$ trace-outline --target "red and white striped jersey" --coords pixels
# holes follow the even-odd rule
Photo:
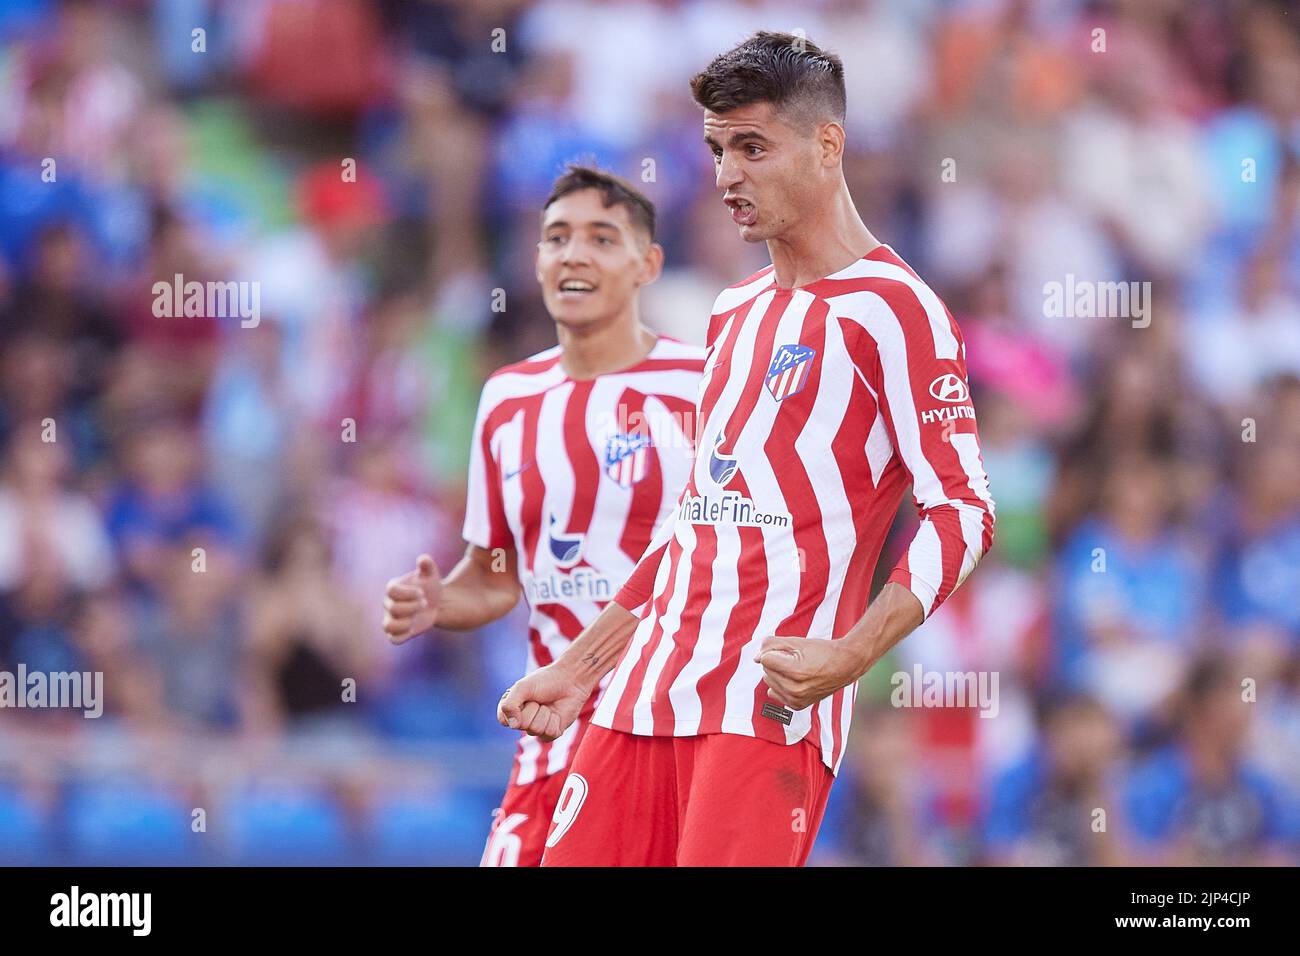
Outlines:
[[[661,337],[644,360],[628,369],[587,380],[573,380],[561,369],[559,345],[494,373],[484,386],[476,419],[470,463],[464,537],[471,544],[487,549],[513,548],[530,615],[526,673],[552,662],[615,595],[643,554],[657,526],[672,512],[692,463],[696,395],[703,366],[703,349]],[[511,780],[523,784],[564,770],[595,704],[594,696],[574,725],[553,743],[522,735]]]
[[[857,685],[846,688],[796,713],[769,702],[756,652],[766,636],[840,638],[864,615],[879,553],[909,481],[923,521],[890,579],[911,589],[929,616],[968,574],[993,541],[994,508],[981,458],[961,335],[946,307],[889,246],[881,246],[843,270],[801,288],[778,289],[770,266],[719,295],[713,310],[697,420],[696,461],[681,500],[616,600],[630,610],[650,601],[593,719],[597,725],[642,735],[742,734],[790,744],[806,739],[819,746],[825,763],[837,773],[849,729]]]

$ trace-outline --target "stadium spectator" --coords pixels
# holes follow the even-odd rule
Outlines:
[[[988,863],[995,865],[1066,866],[1119,865],[1125,863],[1123,848],[1113,834],[1118,823],[1107,815],[1117,813],[1116,761],[1121,751],[1122,736],[1108,710],[1093,698],[1068,696],[1048,701],[1041,718],[1042,740],[1025,760],[1001,774],[990,787],[984,836]]]
[[[1246,862],[1277,864],[1283,862],[1287,839],[1288,812],[1277,783],[1257,769],[1246,757],[1245,746],[1253,706],[1243,695],[1242,683],[1229,657],[1210,657],[1199,662],[1189,676],[1177,714],[1176,736],[1172,743],[1136,766],[1125,783],[1124,810],[1134,835],[1137,860],[1150,864],[1216,866],[1240,865]]]

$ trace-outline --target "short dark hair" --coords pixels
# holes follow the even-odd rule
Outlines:
[[[592,166],[570,164],[565,171],[554,183],[550,194],[542,207],[543,216],[550,205],[565,196],[582,190],[593,189],[600,193],[604,207],[609,208],[616,205],[624,207],[633,226],[644,231],[652,242],[655,238],[656,214],[653,203],[623,178]]]
[[[846,96],[842,60],[836,55],[823,50],[806,37],[787,33],[760,31],[730,50],[717,56],[706,68],[691,80],[691,91],[699,106],[716,113],[723,113],[752,103],[769,102],[785,116],[796,116],[802,128],[810,121],[829,118],[843,124],[846,110]]]

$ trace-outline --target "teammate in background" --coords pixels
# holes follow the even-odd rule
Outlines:
[[[591,168],[572,167],[557,180],[544,207],[536,268],[547,310],[556,324],[559,345],[494,373],[484,385],[475,425],[464,530],[467,553],[444,579],[429,554],[419,556],[414,570],[387,583],[383,628],[399,644],[435,626],[455,630],[476,629],[510,612],[523,592],[530,607],[527,671],[552,663],[612,598],[646,548],[655,529],[672,510],[690,468],[695,404],[703,363],[703,350],[655,335],[640,322],[637,290],[659,276],[664,252],[654,241],[655,215],[652,204],[622,180]],[[482,858],[482,865],[538,865],[560,787],[599,694],[599,681],[593,681],[564,725],[543,723],[548,741],[522,734],[509,782]]]
[[[846,741],[858,678],[945,600],[992,544],[994,508],[982,464],[961,336],[947,308],[890,247],[874,239],[855,209],[843,175],[845,91],[841,61],[800,36],[759,33],[713,61],[690,85],[704,112],[705,141],[715,157],[716,183],[744,240],[767,242],[773,265],[719,294],[710,319],[696,433],[697,458],[679,506],[615,599],[556,662],[518,681],[497,707],[500,721],[545,738],[570,724],[593,688],[615,669],[565,785],[548,840],[543,865],[803,865],[811,848]],[[911,545],[869,608],[869,587],[883,541],[909,482],[922,519]]]

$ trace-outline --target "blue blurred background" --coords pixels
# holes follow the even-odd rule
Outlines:
[[[0,0],[0,669],[103,671],[105,715],[0,709],[0,863],[476,863],[507,773],[514,739],[494,723],[494,702],[525,662],[523,610],[476,634],[439,634],[393,649],[378,628],[383,583],[429,549],[446,569],[457,559],[470,425],[479,387],[490,370],[555,342],[531,272],[539,205],[566,160],[591,158],[637,182],[658,205],[668,270],[643,296],[645,318],[665,334],[700,342],[715,292],[766,264],[765,248],[742,244],[718,201],[688,77],[756,28],[798,30],[844,57],[849,91],[847,177],[864,219],[938,290],[964,330],[999,529],[993,553],[939,613],[864,680],[861,709],[813,860],[823,864],[1297,863],[1300,853],[1300,40],[1295,4],[1262,0],[968,0],[389,2],[354,0]],[[919,664],[929,671],[997,671],[999,713],[890,707],[890,674]],[[1043,286],[1067,279],[1152,282],[1152,323],[1049,316]],[[259,283],[261,320],[154,317],[153,282],[185,279]],[[906,501],[881,567],[909,540],[916,517]]]

